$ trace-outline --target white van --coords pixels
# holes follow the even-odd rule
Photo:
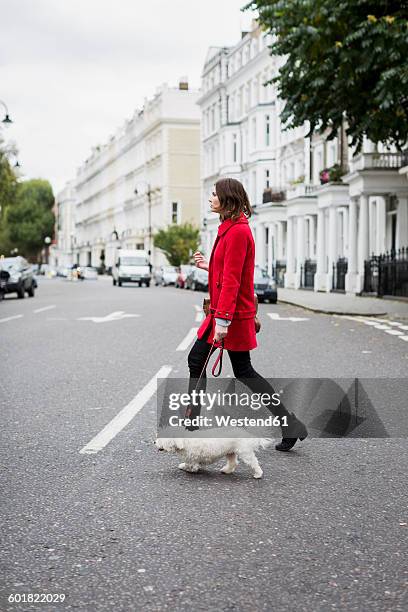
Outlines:
[[[151,276],[147,254],[145,250],[131,249],[118,249],[115,255],[115,260],[112,269],[113,285],[121,286],[123,282],[137,282],[141,287],[143,283],[148,287],[150,286]]]

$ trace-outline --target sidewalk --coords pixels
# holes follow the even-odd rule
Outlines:
[[[306,290],[299,290],[278,288],[278,301],[295,305],[312,311],[330,314],[339,314],[357,316],[382,316],[387,315],[395,317],[408,318],[408,301],[401,301],[371,297],[362,297],[348,294],[336,293],[317,292]]]

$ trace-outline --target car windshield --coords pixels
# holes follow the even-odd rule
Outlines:
[[[13,258],[6,258],[2,260],[0,260],[0,268],[2,268],[5,270],[18,269],[19,267],[19,261]]]
[[[164,272],[169,273],[176,273],[176,271],[175,267],[169,266],[165,266],[163,269]]]
[[[257,268],[255,268],[254,277],[254,278],[258,280],[267,279],[268,277],[267,271],[263,269]]]
[[[186,272],[186,273],[190,272],[193,268],[193,266],[189,265],[181,265],[180,268],[181,272]]]
[[[121,257],[120,260],[120,265],[127,266],[143,266],[147,265],[147,260],[143,257],[133,257],[129,256],[131,257]]]

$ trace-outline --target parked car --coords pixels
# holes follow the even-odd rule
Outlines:
[[[0,301],[3,300],[6,292],[6,286],[10,275],[9,274],[6,270],[0,269]]]
[[[0,268],[4,271],[8,272],[9,276],[6,281],[5,289],[5,293],[17,293],[19,299],[24,298],[26,292],[30,297],[34,297],[35,289],[36,286],[34,277],[31,266],[24,257],[18,256],[16,257],[10,257],[0,260]]]
[[[179,266],[177,274],[177,278],[175,283],[175,287],[182,288],[186,287],[185,286],[185,282],[188,275],[195,267],[194,265],[190,265],[184,264]]]
[[[173,266],[161,266],[156,269],[154,276],[155,280],[155,286],[162,285],[160,286],[174,285],[177,279],[177,269]]]
[[[269,276],[266,270],[255,265],[254,278],[254,288],[255,292],[258,297],[258,302],[268,301],[271,303],[277,303],[277,287],[275,279]]]
[[[204,270],[195,267],[188,275],[185,282],[185,288],[190,289],[194,291],[199,290],[204,291],[208,291],[208,272]]]
[[[83,273],[84,279],[93,280],[97,280],[98,278],[98,273],[96,268],[91,266],[86,266],[88,267],[83,268]]]

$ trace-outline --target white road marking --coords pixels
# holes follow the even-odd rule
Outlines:
[[[202,310],[201,306],[195,304],[194,307],[197,312],[201,312]]]
[[[103,317],[81,317],[76,320],[87,320],[91,321],[95,323],[101,323],[120,320],[126,318],[135,317],[139,317],[139,314],[127,314],[122,311],[115,311]]]
[[[37,313],[42,312],[48,310],[55,308],[56,308],[56,305],[50,305],[37,309],[36,309],[32,312]]]
[[[401,339],[401,340],[408,341],[408,335],[405,335],[402,330],[408,330],[408,326],[396,321],[390,321],[386,319],[382,319],[378,318],[370,317],[370,319],[366,319],[361,316],[337,315],[332,315],[334,316],[346,319],[350,319],[364,324],[383,331],[388,334],[395,336]],[[398,329],[394,328],[398,327]]]
[[[20,318],[21,318],[24,316],[21,314],[17,315],[16,315],[0,319],[0,323]]]
[[[309,318],[301,317],[282,317],[277,313],[267,313],[267,314],[272,320],[287,321],[297,322],[300,321],[305,321],[309,320]]]
[[[196,312],[196,314],[195,321],[197,322],[201,322],[204,318],[204,313],[202,312]]]
[[[151,398],[156,391],[157,383],[157,378],[167,378],[173,367],[165,365],[161,367],[158,371],[138,394],[86,445],[79,451],[82,454],[95,454],[101,450],[129,423]]]
[[[191,328],[190,330],[182,341],[178,346],[175,351],[183,351],[187,349],[195,339],[197,334],[198,328]]]

